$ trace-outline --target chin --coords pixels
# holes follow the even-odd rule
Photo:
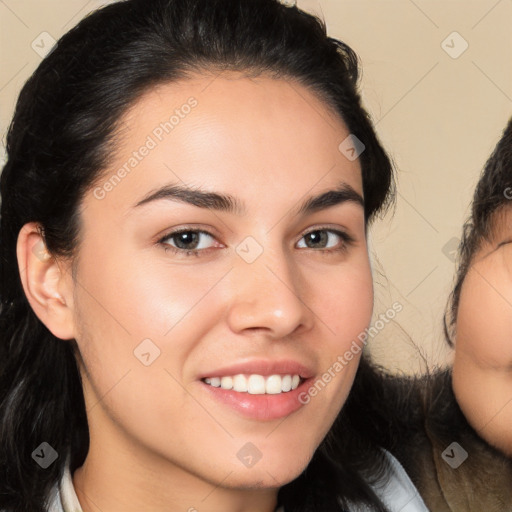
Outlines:
[[[236,465],[232,470],[230,477],[222,484],[227,487],[241,489],[250,489],[279,488],[293,481],[304,471],[311,459],[312,453],[299,458],[295,453],[293,458],[281,452],[275,452],[266,461],[264,456],[251,467],[245,467],[237,461]]]
[[[297,467],[276,471],[275,468],[261,467],[258,471],[254,468],[245,471],[239,470],[231,475],[229,479],[226,483],[226,487],[241,489],[259,489],[280,488],[296,479],[300,475],[307,465],[305,466]]]

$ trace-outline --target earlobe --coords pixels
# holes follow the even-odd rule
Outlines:
[[[74,339],[74,332],[72,290],[72,280],[70,274],[61,262],[47,252],[43,238],[41,228],[35,221],[24,225],[18,234],[17,247],[17,255],[20,277],[26,297],[36,315],[55,336],[62,339]]]

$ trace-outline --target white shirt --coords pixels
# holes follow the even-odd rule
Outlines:
[[[429,512],[419,494],[403,468],[400,464],[389,452],[385,452],[392,469],[392,475],[383,482],[372,485],[374,491],[391,512]],[[53,489],[48,512],[83,512],[75,491],[73,485],[71,474],[68,466],[66,466],[63,476],[58,486]],[[360,506],[351,506],[349,512],[365,512],[370,509]],[[281,506],[276,512],[285,512]]]

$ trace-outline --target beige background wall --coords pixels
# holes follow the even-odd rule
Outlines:
[[[395,160],[398,173],[397,208],[393,216],[376,223],[372,233],[376,262],[376,316],[386,312],[395,300],[403,304],[403,310],[371,339],[369,346],[377,360],[390,368],[410,372],[421,368],[420,351],[430,365],[447,362],[450,357],[443,340],[441,327],[443,311],[452,282],[454,265],[450,254],[467,213],[471,195],[480,170],[512,112],[512,0],[299,0],[298,5],[325,18],[330,34],[347,42],[359,54],[363,66],[362,87],[364,100],[376,124],[379,135]],[[95,0],[0,0],[0,128],[2,143],[21,86],[38,64],[49,45],[88,12],[107,2]]]

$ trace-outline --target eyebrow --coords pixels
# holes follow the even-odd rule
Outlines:
[[[184,186],[174,184],[164,186],[154,191],[150,192],[135,204],[132,208],[136,208],[149,203],[163,199],[177,201],[192,205],[201,208],[224,212],[234,214],[240,216],[246,215],[247,210],[244,204],[232,195],[213,192],[209,192],[191,188]],[[348,202],[354,203],[360,206],[364,209],[364,198],[352,187],[346,183],[340,183],[336,189],[330,190],[304,200],[295,211],[295,215],[301,215],[310,214],[330,207]]]

